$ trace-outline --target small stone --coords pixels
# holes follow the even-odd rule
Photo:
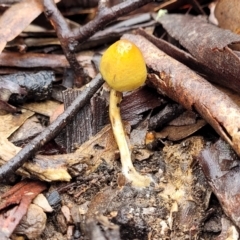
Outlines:
[[[61,207],[61,210],[63,214],[67,221],[67,223],[70,223],[71,221],[71,216],[69,208],[65,205]]]
[[[49,203],[48,202],[46,198],[43,194],[39,194],[33,201],[33,203],[37,205],[42,208],[44,212],[52,212],[53,210]]]
[[[34,204],[30,204],[28,210],[26,214],[22,219],[17,227],[14,232],[16,234],[26,235],[29,238],[27,239],[32,239],[36,238],[41,235],[41,234],[45,228],[47,218],[45,213],[44,213],[42,208]]]

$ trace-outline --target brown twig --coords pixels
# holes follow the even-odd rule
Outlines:
[[[65,19],[57,8],[53,0],[42,0],[43,5],[45,14],[48,19],[49,19],[55,30],[62,47],[64,53],[68,61],[74,72],[75,76],[75,87],[79,87],[83,86],[86,82],[84,78],[84,73],[83,69],[77,60],[76,56],[74,51],[75,49],[74,45],[78,45],[77,44],[76,40],[72,37],[71,38],[72,33]]]
[[[152,1],[153,0],[128,0],[124,2],[110,8],[101,8],[98,14],[95,19],[82,27],[78,29],[71,31],[66,21],[57,8],[53,0],[42,0],[44,11],[54,28],[61,43],[62,48],[67,59],[75,74],[75,81],[74,85],[77,87],[81,87],[86,83],[84,71],[78,62],[75,55],[75,50],[78,45],[85,41],[100,29],[104,28],[103,27],[119,17],[132,11]]]
[[[79,110],[81,108],[85,105],[99,88],[102,85],[103,81],[101,78],[100,73],[96,78],[91,81],[87,86],[83,88],[82,92],[66,110],[50,125],[40,134],[36,137],[30,142],[17,154],[4,165],[0,167],[0,181],[5,180],[3,179],[8,179],[11,174],[13,174],[20,167],[30,158],[47,142],[57,136],[60,132]]]

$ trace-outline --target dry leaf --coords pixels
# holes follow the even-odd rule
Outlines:
[[[56,110],[56,109],[62,104],[56,101],[50,100],[46,100],[48,101],[38,102],[27,103],[22,106],[24,108],[32,111],[43,115],[46,116],[51,117]]]
[[[164,128],[159,132],[155,133],[156,138],[164,139],[166,138],[171,141],[178,141],[190,136],[191,135],[206,125],[206,121],[202,119],[200,119],[194,124],[187,125],[181,126],[167,126]]]
[[[205,66],[205,68],[210,70],[215,73],[211,76],[211,80],[219,84],[232,89],[240,94],[240,83],[239,79],[240,73],[240,58],[238,54],[230,48],[230,46],[240,42],[240,36],[231,32],[231,31],[219,28],[207,22],[207,19],[201,16],[195,17],[189,15],[173,14],[168,14],[158,19],[159,21],[171,36],[180,42],[183,47],[188,50],[193,57],[201,64]]]
[[[14,132],[30,117],[34,114],[33,112],[26,110],[24,110],[22,114],[18,114],[16,115],[8,114],[0,117],[0,162],[1,166],[3,164],[14,156],[15,156],[17,152],[21,150],[21,148],[17,147],[6,139]]]
[[[7,10],[4,13],[0,18],[0,53],[1,53],[5,46],[7,42],[12,40],[16,37],[43,11],[42,3],[38,0],[24,0],[14,5],[13,5]],[[55,0],[56,3],[59,0]]]

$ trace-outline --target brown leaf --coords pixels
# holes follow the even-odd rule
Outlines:
[[[179,126],[167,126],[160,131],[155,134],[156,138],[161,138],[159,139],[166,138],[172,141],[178,141],[183,139],[191,135],[206,125],[206,121],[202,119],[200,119],[194,124]]]
[[[14,132],[30,117],[34,114],[33,112],[26,110],[25,110],[20,114],[16,115],[8,114],[1,116],[0,121],[0,165],[4,164],[4,163],[10,159],[15,155],[22,149],[18,147],[17,147],[6,139]]]
[[[24,0],[20,2],[11,6],[8,10],[4,12],[0,19],[0,53],[1,53],[5,46],[7,42],[12,40],[17,36],[36,18],[43,10],[41,2],[38,0]],[[54,1],[57,2],[59,1]]]
[[[23,108],[27,109],[34,112],[41,114],[45,116],[51,117],[59,106],[62,104],[58,102],[53,100],[48,100],[41,102],[37,102],[25,103],[23,106]]]
[[[173,59],[161,51],[141,36],[129,35],[124,35],[124,38],[134,42],[142,51],[147,65],[151,72],[148,76],[151,83],[157,88],[159,92],[163,93],[181,104],[188,110],[197,110],[206,121],[211,124],[214,129],[233,147],[236,152],[240,155],[240,134],[239,130],[240,126],[240,109],[232,100],[204,79],[188,68],[184,65]]]
[[[209,146],[202,150],[199,156],[199,161],[211,187],[213,191],[219,200],[227,216],[231,218],[234,223],[240,228],[240,211],[239,206],[240,200],[239,196],[240,188],[240,182],[239,173],[240,175],[239,159],[229,146],[222,140],[218,140],[216,143]]]
[[[185,48],[202,64],[208,69],[215,73],[213,74],[212,81],[232,89],[240,93],[240,83],[239,79],[240,73],[240,58],[229,46],[233,43],[240,43],[240,36],[229,31],[221,29],[207,22],[207,19],[202,17],[193,17],[189,15],[184,15],[170,14],[162,17],[158,20],[172,37],[179,41],[181,45]]]
[[[143,113],[149,110],[153,110],[154,108],[159,107],[165,104],[166,100],[161,96],[148,87],[144,87],[132,92],[128,95],[123,97],[123,99],[120,105],[121,111],[121,115],[123,120],[128,122],[132,125],[139,123],[139,121],[143,119]]]

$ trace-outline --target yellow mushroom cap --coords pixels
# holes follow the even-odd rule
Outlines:
[[[108,84],[109,86],[117,91],[123,92],[124,91],[130,91],[134,90],[143,85],[146,79],[147,75],[147,71],[145,62],[143,56],[141,52],[137,46],[131,42],[127,40],[119,40],[110,46],[105,52],[102,57],[100,64],[100,72],[103,78]]]

